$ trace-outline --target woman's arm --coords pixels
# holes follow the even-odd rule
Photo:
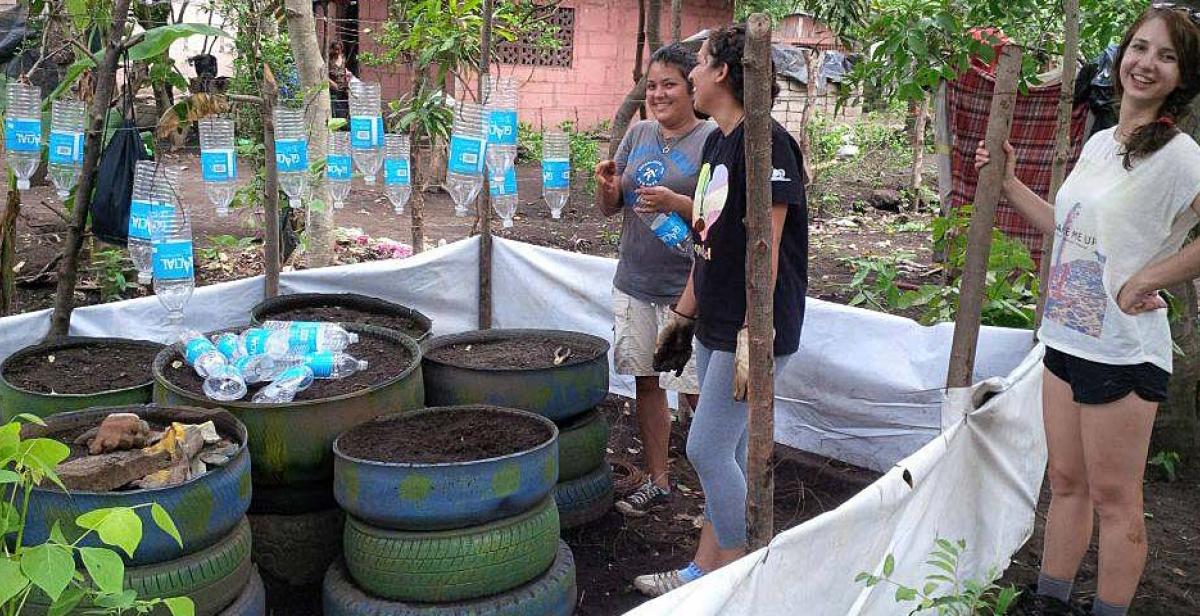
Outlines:
[[[1054,210],[1052,205],[1043,199],[1017,178],[1015,172],[1016,162],[1015,151],[1007,141],[1003,145],[1006,156],[1006,168],[1002,185],[1002,193],[1012,206],[1016,209],[1036,228],[1044,234],[1053,233],[1055,228]],[[975,166],[978,171],[990,162],[990,154],[981,140],[977,149]]]
[[[674,308],[676,312],[686,317],[693,318],[697,316],[698,309],[695,294],[693,281],[694,279],[695,265],[693,261],[692,269],[689,274],[683,291]]]

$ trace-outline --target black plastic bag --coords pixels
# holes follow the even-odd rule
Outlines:
[[[145,148],[135,122],[127,119],[120,130],[116,131],[102,155],[99,165],[97,181],[90,208],[92,230],[96,237],[106,242],[119,245],[126,245],[133,183],[137,161],[152,159]]]

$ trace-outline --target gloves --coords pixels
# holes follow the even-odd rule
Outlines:
[[[677,377],[681,375],[692,354],[692,342],[695,326],[695,318],[686,316],[677,312],[672,308],[670,318],[658,335],[653,360],[653,369],[660,372],[674,372]]]
[[[747,396],[749,381],[749,333],[747,327],[742,327],[737,333],[734,363],[733,396],[736,401],[744,401]]]

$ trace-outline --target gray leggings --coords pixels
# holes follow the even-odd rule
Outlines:
[[[733,400],[734,353],[708,349],[697,339],[695,344],[700,392],[699,404],[691,424],[686,447],[687,457],[697,472],[706,498],[706,517],[712,524],[719,545],[723,550],[747,546],[746,507],[747,490],[746,463],[748,440],[748,425],[747,404]],[[781,372],[793,355],[775,357],[776,375]]]

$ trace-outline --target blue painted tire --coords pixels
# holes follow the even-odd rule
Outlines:
[[[219,616],[266,616],[266,593],[264,584],[256,566],[252,567],[250,578],[234,602],[222,611]]]
[[[467,601],[436,604],[408,603],[384,600],[371,596],[354,586],[343,562],[338,561],[331,566],[324,580],[323,591],[323,608],[325,616],[570,616],[574,611],[577,594],[574,559],[569,547],[560,540],[554,562],[546,572],[528,583],[498,595]]]
[[[558,429],[550,420],[530,412],[511,409],[477,406],[434,408],[388,415],[360,425],[341,435],[334,443],[334,495],[339,505],[351,515],[374,527],[401,530],[446,530],[478,525],[518,515],[540,502],[553,490],[558,476]],[[462,411],[485,412],[514,416],[522,421],[542,426],[550,436],[536,447],[504,456],[467,462],[441,463],[389,463],[359,459],[345,454],[342,445],[347,435],[357,430],[377,430],[381,423],[431,414]]]
[[[614,500],[614,488],[610,464],[606,462],[591,472],[576,479],[557,484],[555,491],[555,499],[559,511],[561,528],[565,530],[588,524],[599,519],[612,509]]]
[[[24,538],[25,545],[31,546],[44,543],[53,524],[57,521],[70,539],[77,528],[74,521],[78,515],[95,509],[122,506],[129,507],[157,503],[167,510],[179,531],[183,542],[182,547],[152,521],[150,506],[137,509],[143,523],[143,539],[131,558],[118,550],[129,566],[142,566],[181,558],[210,546],[231,533],[247,512],[251,498],[250,456],[247,446],[247,429],[238,419],[226,411],[181,407],[160,407],[152,404],[121,407],[95,408],[58,414],[45,418],[46,426],[24,425],[22,432],[23,438],[46,436],[61,431],[97,424],[103,416],[115,412],[132,412],[152,422],[167,423],[174,421],[197,423],[212,420],[220,433],[232,436],[239,441],[239,449],[228,464],[183,484],[164,488],[105,492],[72,491],[69,495],[57,489],[35,488],[31,496]],[[95,546],[103,545],[92,534],[80,545]]]

